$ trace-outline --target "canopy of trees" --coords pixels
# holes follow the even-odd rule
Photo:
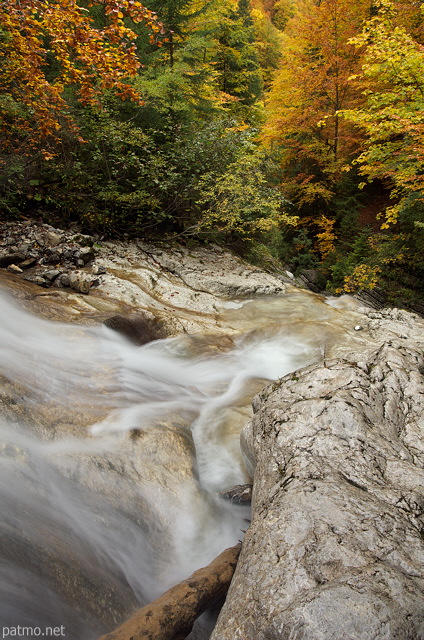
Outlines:
[[[96,105],[100,103],[104,90],[114,89],[120,97],[140,101],[140,97],[127,79],[135,75],[140,66],[134,41],[137,35],[126,24],[126,20],[136,23],[145,22],[149,25],[152,35],[160,29],[155,14],[145,8],[140,2],[132,0],[96,0],[90,2],[90,6],[98,5],[102,14],[101,26],[95,26],[93,17],[86,6],[79,5],[73,0],[63,0],[50,2],[41,0],[5,0],[0,7],[0,58],[2,69],[0,79],[2,127],[4,141],[12,145],[24,138],[22,143],[30,149],[47,143],[66,124],[75,130],[68,106],[66,90],[72,88],[74,97],[83,104]]]
[[[0,208],[7,217],[34,216],[64,225],[76,222],[84,229],[106,235],[123,233],[218,240],[264,264],[285,265],[293,270],[316,269],[318,287],[331,291],[351,291],[383,285],[393,303],[413,303],[419,297],[423,281],[424,187],[424,16],[420,3],[409,0],[319,0],[126,0],[4,0],[0,7]]]

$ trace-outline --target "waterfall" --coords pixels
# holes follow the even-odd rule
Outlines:
[[[93,640],[123,620],[134,607],[149,601],[242,538],[249,516],[246,508],[229,506],[217,493],[248,480],[239,449],[239,433],[250,412],[251,397],[268,382],[317,359],[324,324],[318,341],[316,324],[339,312],[304,295],[294,300],[272,299],[235,304],[224,312],[238,318],[242,327],[247,318],[257,317],[258,331],[242,331],[224,351],[199,348],[199,337],[186,335],[136,346],[105,326],[87,327],[48,321],[30,314],[1,293],[0,342],[0,374],[2,378],[0,430],[0,557],[0,618],[3,628],[30,626],[44,631],[44,637],[59,637],[45,628],[62,628],[67,640]],[[198,637],[208,638],[208,619]],[[309,326],[309,332],[300,323],[295,308]]]

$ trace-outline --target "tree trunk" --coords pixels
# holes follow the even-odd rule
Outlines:
[[[196,619],[199,615],[212,605],[227,592],[236,566],[241,547],[241,543],[224,551],[207,566],[196,571],[188,578],[170,589],[153,602],[138,610],[133,616],[114,631],[101,637],[99,640],[181,640],[189,634]]]

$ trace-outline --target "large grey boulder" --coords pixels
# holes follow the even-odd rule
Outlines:
[[[416,640],[424,638],[424,436],[424,392],[422,350],[401,339],[389,340],[363,361],[333,360],[288,375],[265,389],[254,401],[255,416],[245,429],[242,440],[244,451],[254,472],[252,523],[246,534],[240,559],[226,602],[211,638],[217,640]]]

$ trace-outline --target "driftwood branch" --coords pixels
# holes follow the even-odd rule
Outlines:
[[[189,634],[196,618],[219,599],[225,595],[228,590],[237,562],[241,547],[241,543],[224,551],[207,566],[196,571],[188,578],[170,589],[153,602],[138,610],[133,616],[114,631],[101,637],[99,640],[181,640]]]

